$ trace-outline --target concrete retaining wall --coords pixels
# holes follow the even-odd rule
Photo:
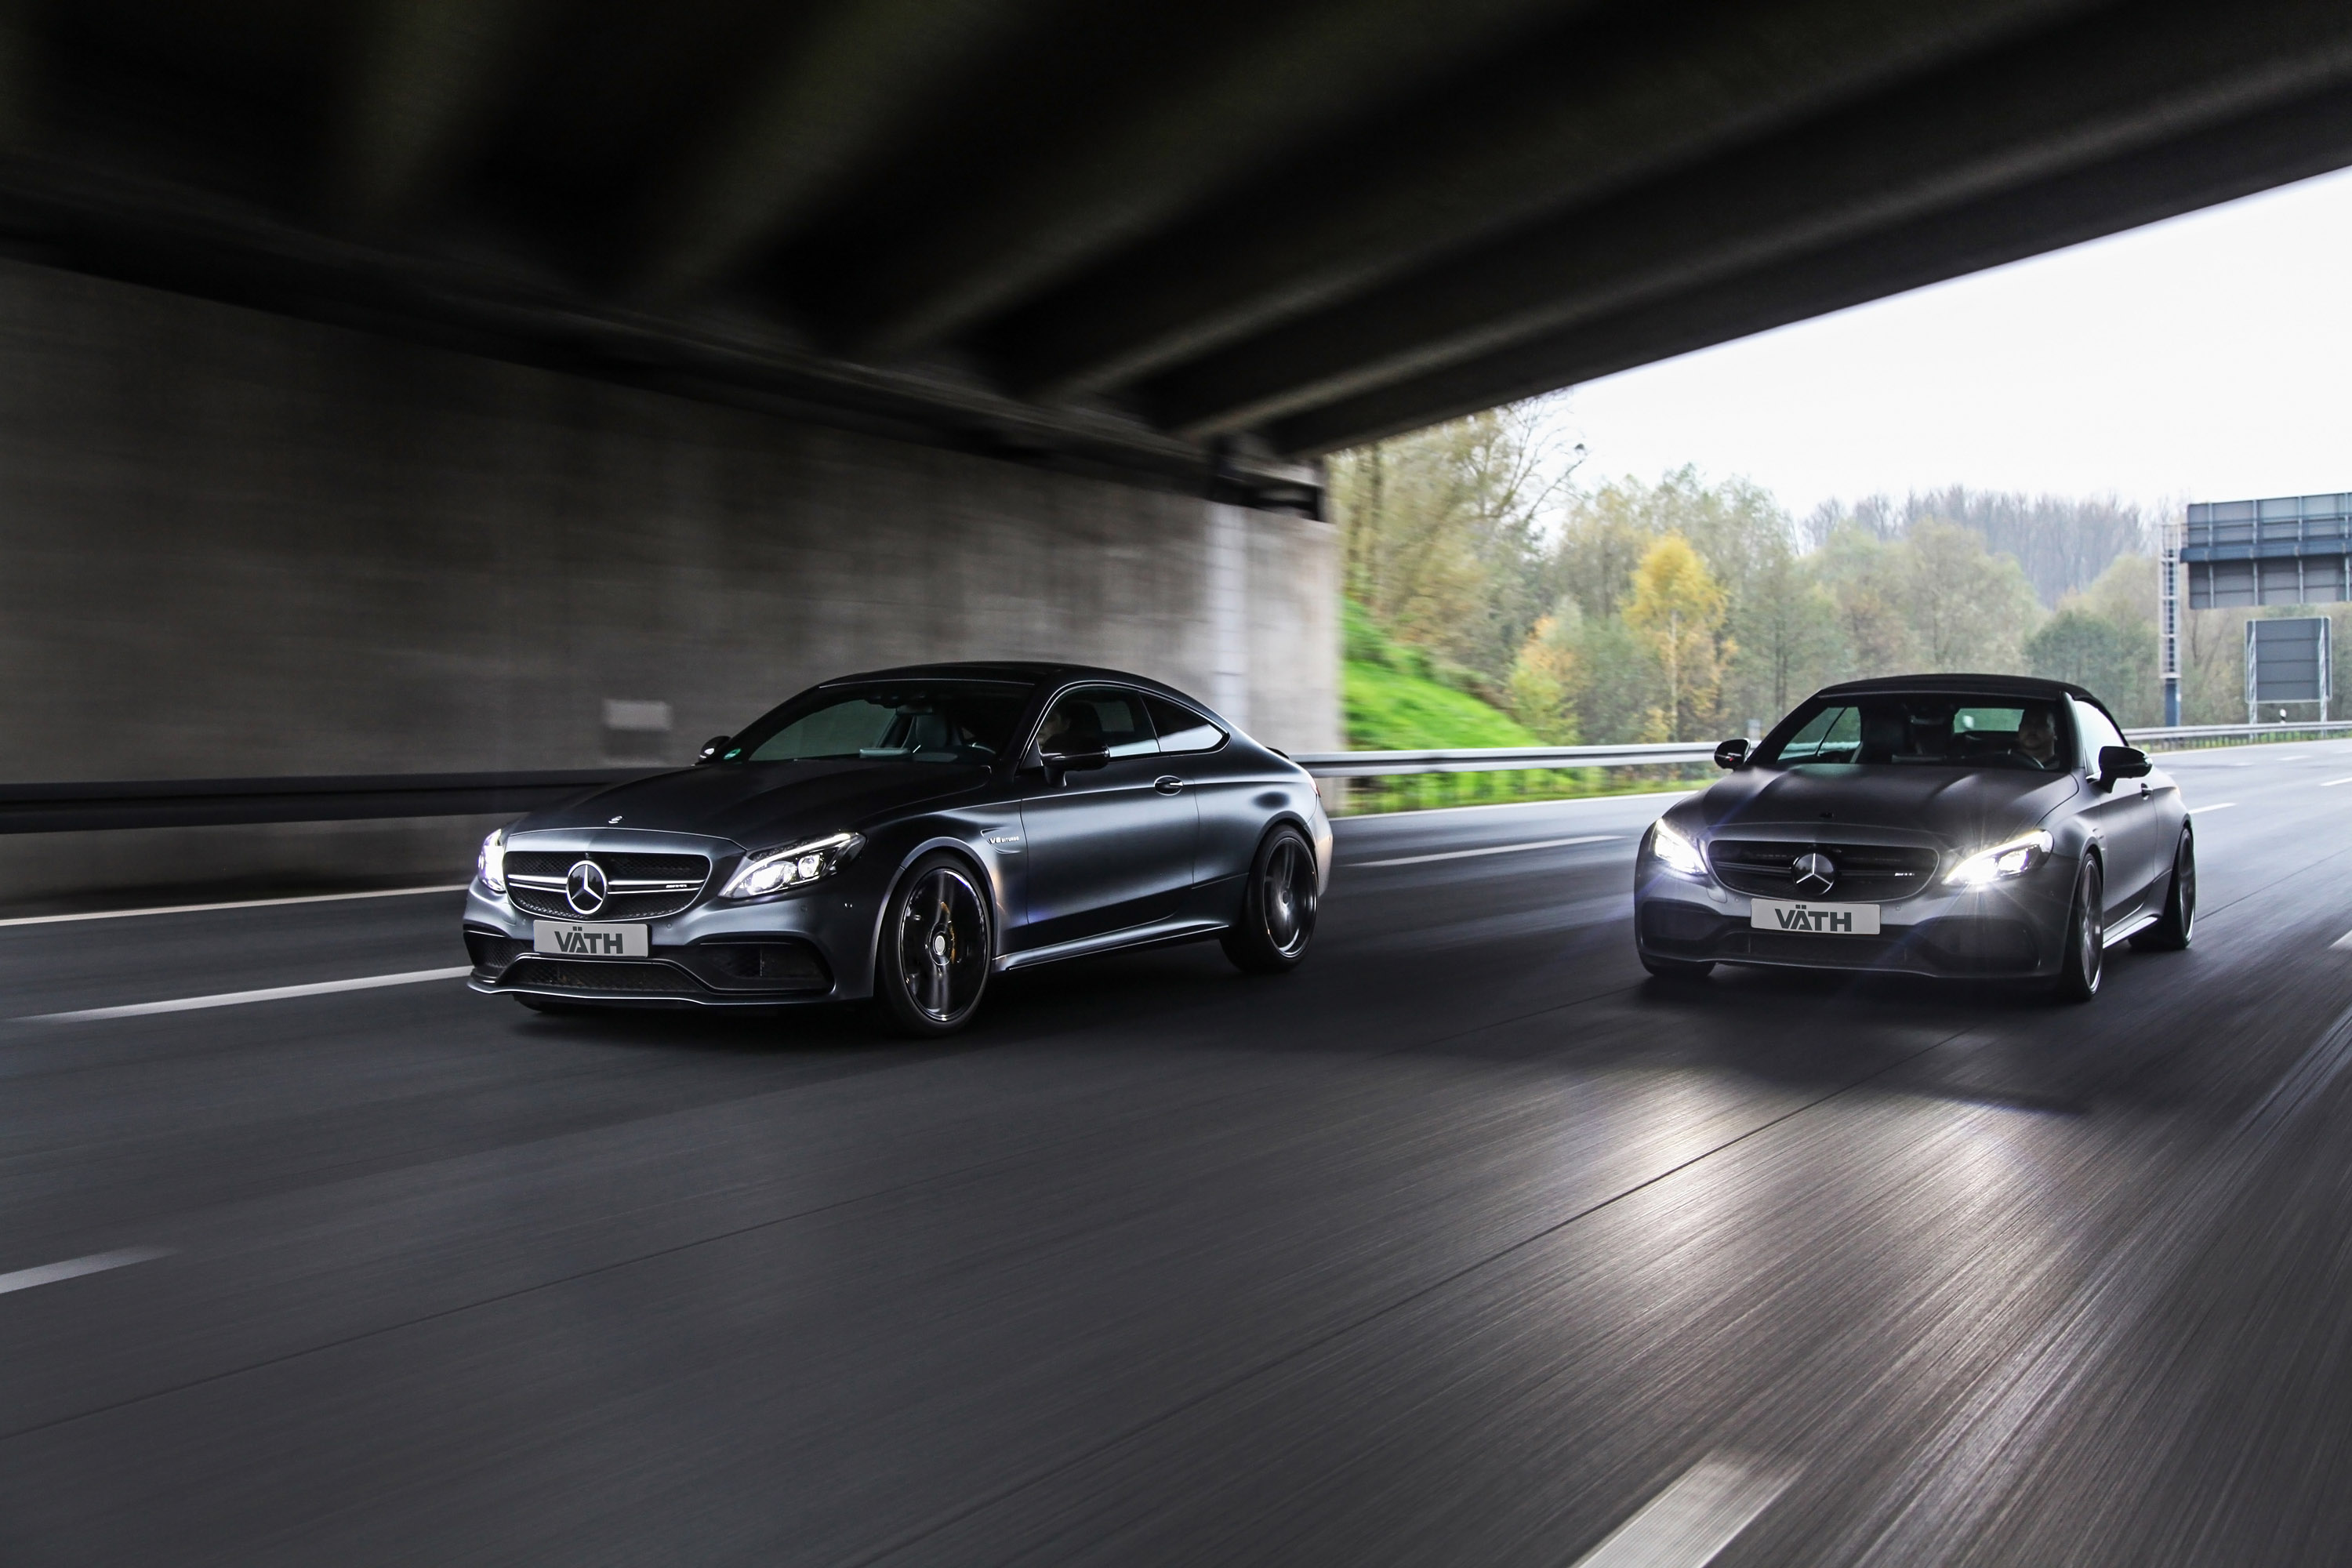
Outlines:
[[[845,670],[940,658],[1066,658],[1131,668],[1200,693],[1271,744],[1301,751],[1338,745],[1337,543],[1328,524],[805,425],[10,262],[0,272],[0,763],[10,781],[583,766],[640,759],[676,762],[813,680]],[[481,823],[426,822],[0,837],[0,904],[105,887],[460,874]]]

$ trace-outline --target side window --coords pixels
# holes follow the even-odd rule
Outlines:
[[[1157,696],[1148,696],[1145,701],[1158,735],[1160,750],[1166,754],[1213,751],[1226,740],[1225,731],[1202,715],[1182,705]]]
[[[1860,712],[1853,707],[1827,708],[1806,722],[1781,748],[1777,761],[1784,765],[1811,762],[1844,763],[1853,761],[1861,739]]]
[[[1140,693],[1121,688],[1098,687],[1076,689],[1057,699],[1041,725],[1037,738],[1041,747],[1053,744],[1058,737],[1072,736],[1098,744],[1113,757],[1152,754],[1160,750]],[[1091,750],[1091,745],[1073,746],[1065,742],[1061,749]]]
[[[2068,704],[2074,716],[2077,731],[2082,741],[2082,766],[2095,771],[2099,750],[2104,747],[2126,745],[2125,740],[2103,713],[2096,709],[2070,699]]]

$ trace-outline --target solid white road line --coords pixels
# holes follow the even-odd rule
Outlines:
[[[30,1016],[14,1021],[21,1022],[58,1023],[93,1021],[228,1006],[254,1003],[409,984],[459,978],[472,973],[468,965],[430,970],[378,975],[146,1003]]]
[[[1375,868],[1402,866],[1617,840],[1623,835],[1596,835],[1543,840],[1382,859],[1346,862],[1342,865],[1350,868]]]
[[[1790,1471],[1769,1469],[1728,1456],[1713,1456],[1690,1469],[1579,1561],[1573,1568],[1699,1568],[1710,1562],[1784,1490],[1795,1476]]]
[[[144,1247],[120,1250],[0,1274],[0,1295],[159,1258],[171,1255],[171,1248]]]
[[[0,919],[0,927],[8,927],[268,907],[357,900],[400,897],[464,890],[468,883],[361,892],[300,896],[247,900]]]
[[[2352,783],[2352,776],[2346,777],[2322,782],[2319,787],[2331,787]]]

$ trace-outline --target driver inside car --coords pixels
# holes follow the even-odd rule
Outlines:
[[[2035,705],[2027,708],[2021,719],[2013,749],[2041,768],[2049,769],[2056,766],[2056,736],[2054,717],[2048,706]]]

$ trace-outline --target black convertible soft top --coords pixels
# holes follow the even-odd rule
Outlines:
[[[2070,696],[2095,708],[2121,731],[2123,727],[2095,693],[2072,683],[2025,676],[1992,674],[1940,673],[1869,679],[1828,686],[1812,694],[1816,698],[1845,697],[1897,693],[1950,693],[1998,695],[2052,700],[2062,695]]]

